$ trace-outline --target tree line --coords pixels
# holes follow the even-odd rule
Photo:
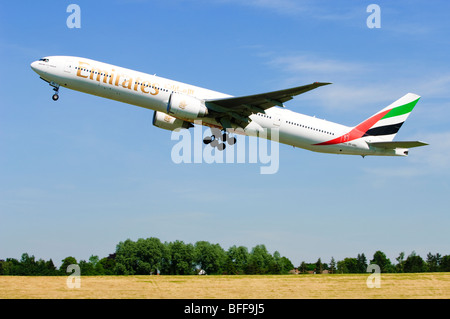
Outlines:
[[[402,251],[396,259],[397,263],[392,263],[390,259],[381,251],[376,251],[371,260],[367,259],[364,253],[358,254],[356,258],[345,258],[337,263],[332,256],[330,263],[322,263],[320,257],[316,263],[308,263],[302,262],[298,268],[300,273],[321,273],[326,270],[329,273],[366,273],[367,269],[370,264],[375,264],[379,266],[382,273],[409,273],[432,272],[450,272],[450,255],[443,256],[439,253],[433,254],[428,252],[426,260],[425,260],[414,251],[405,258],[405,253]]]
[[[67,267],[72,264],[77,264],[80,268],[81,275],[89,276],[96,275],[147,275],[151,274],[170,275],[195,275],[203,272],[209,275],[226,274],[230,275],[249,274],[287,274],[293,270],[294,266],[288,258],[281,256],[277,250],[271,255],[264,245],[257,245],[250,250],[243,246],[232,246],[226,251],[218,244],[212,244],[206,241],[199,241],[194,244],[186,243],[182,241],[166,242],[162,243],[158,238],[153,237],[134,241],[128,239],[118,244],[114,253],[102,258],[92,255],[88,261],[82,260],[77,262],[76,258],[70,256],[63,259],[59,270],[54,264],[52,260],[46,261],[41,259],[36,260],[34,256],[24,253],[20,260],[9,258],[0,261],[0,275],[32,275],[39,276],[68,275]],[[323,263],[320,258],[314,263],[303,262],[297,267],[298,273],[321,273],[325,271],[329,273],[366,273],[368,264],[377,264],[382,272],[450,272],[450,255],[443,256],[429,253],[425,261],[413,251],[406,259],[403,251],[396,260],[397,264],[393,264],[382,251],[377,251],[369,261],[364,254],[358,254],[356,258],[346,258],[336,262],[333,257],[329,263]]]
[[[206,241],[199,241],[194,244],[186,243],[182,241],[166,242],[162,243],[159,239],[154,237],[133,241],[128,239],[118,244],[115,252],[101,259],[97,256],[91,256],[88,261],[82,260],[77,262],[76,258],[70,256],[63,259],[60,268],[56,268],[52,260],[47,261],[40,259],[36,261],[35,257],[24,252],[20,260],[9,258],[0,261],[0,275],[69,275],[66,271],[68,266],[72,264],[79,264],[81,275],[147,275],[151,274],[172,275],[194,275],[202,271],[209,275],[226,274],[285,274],[295,267],[288,258],[281,256],[279,252],[269,253],[265,245],[257,245],[250,250],[243,246],[232,246],[226,251],[218,244],[212,244]]]

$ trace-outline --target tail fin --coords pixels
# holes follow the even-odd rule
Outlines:
[[[363,136],[374,136],[381,141],[392,141],[420,98],[420,96],[412,93],[408,93],[371,117],[358,125],[356,128],[361,132],[365,132]]]
[[[334,139],[324,142],[316,144],[314,145],[330,145],[343,143],[364,137],[373,137],[369,140],[365,141],[369,143],[378,142],[391,142],[402,125],[405,121],[420,98],[420,96],[412,93],[409,93],[404,96],[380,111],[351,129],[351,131]]]

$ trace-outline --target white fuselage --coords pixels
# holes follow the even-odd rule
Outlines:
[[[226,98],[232,96],[218,92],[144,73],[84,58],[65,56],[51,56],[47,61],[35,61],[31,65],[34,71],[52,85],[58,85],[71,89],[161,112],[167,113],[167,107],[172,93],[179,93],[191,96],[201,100]],[[342,143],[331,145],[315,145],[345,135],[353,128],[350,127],[308,116],[278,107],[271,107],[264,112],[250,115],[251,123],[243,129],[244,134],[252,135],[263,130],[269,130],[277,129],[277,141],[281,143],[318,152],[328,153],[362,155],[399,155],[395,151],[371,147],[361,138],[347,142],[343,138]],[[222,127],[215,119],[206,116],[198,119],[202,125],[213,127]],[[189,119],[182,119],[195,123],[200,123],[195,120]],[[266,138],[271,138],[271,134]]]

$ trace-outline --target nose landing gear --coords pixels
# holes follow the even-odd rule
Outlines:
[[[55,92],[52,97],[53,100],[56,101],[59,99],[59,89],[60,85],[54,82],[50,82],[49,84],[53,87],[53,89]]]

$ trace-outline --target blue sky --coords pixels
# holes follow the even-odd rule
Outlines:
[[[0,7],[0,184],[0,259],[18,258],[25,252],[57,264],[68,255],[87,260],[92,254],[104,257],[115,251],[116,244],[127,239],[157,237],[164,241],[182,240],[188,243],[204,240],[220,244],[225,250],[235,244],[250,248],[264,243],[270,252],[277,250],[294,263],[337,260],[363,253],[370,259],[376,250],[381,250],[394,262],[400,252],[415,252],[425,258],[428,252],[449,254],[450,132],[449,126],[450,106],[449,22],[447,17],[450,7],[447,1],[248,1],[220,0],[116,1],[65,1],[1,2]],[[235,95],[253,94],[321,81],[334,83],[297,97],[285,104],[289,109],[348,125],[355,125],[408,92],[419,94],[422,98],[395,139],[427,141],[429,146],[411,150],[409,158],[357,157],[318,154],[280,144],[279,172],[272,175],[260,175],[260,163],[235,164],[176,164],[170,159],[174,143],[169,132],[152,126],[152,111],[61,88],[59,102],[51,101],[52,89],[29,68],[31,62],[45,55],[75,55],[98,60]],[[66,8],[72,2],[81,7],[81,29],[68,29]],[[366,8],[373,2],[381,7],[381,28],[368,29]]]

